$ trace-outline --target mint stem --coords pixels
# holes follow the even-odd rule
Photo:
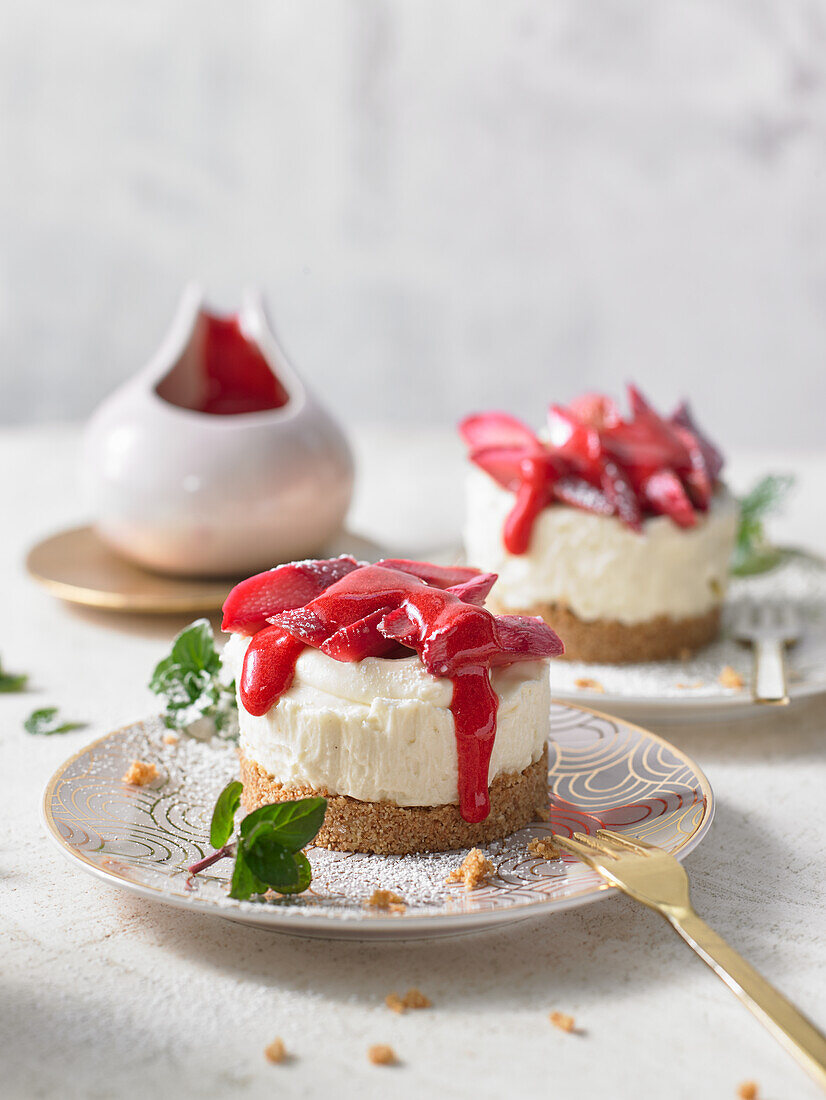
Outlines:
[[[231,842],[204,858],[189,866],[188,870],[190,874],[197,874],[207,868],[221,859],[235,854],[236,844]]]

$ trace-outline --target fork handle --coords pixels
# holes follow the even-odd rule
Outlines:
[[[784,643],[778,638],[757,638],[754,643],[754,661],[753,694],[756,702],[768,704],[783,705],[789,702],[786,688],[784,662]]]
[[[738,997],[822,1088],[826,1089],[826,1036],[753,968],[690,908],[663,913],[677,932]]]

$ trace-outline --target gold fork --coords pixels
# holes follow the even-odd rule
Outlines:
[[[772,986],[697,915],[690,902],[688,878],[684,869],[672,855],[635,837],[602,829],[593,836],[577,833],[571,838],[555,835],[554,840],[560,848],[579,857],[612,885],[663,916],[677,932],[714,971],[822,1088],[826,1089],[826,1036]]]

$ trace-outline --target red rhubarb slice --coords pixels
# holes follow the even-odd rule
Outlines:
[[[253,634],[267,626],[269,618],[281,611],[303,606],[345,575],[359,567],[359,563],[351,556],[342,556],[334,559],[306,561],[286,564],[253,576],[241,582],[232,589],[223,606],[222,630],[245,634]]]
[[[674,470],[659,470],[647,478],[642,487],[643,494],[648,504],[654,512],[667,515],[681,527],[688,528],[696,525],[696,515],[680,479]]]

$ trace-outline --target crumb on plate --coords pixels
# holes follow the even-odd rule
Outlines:
[[[686,682],[678,682],[675,686],[679,689],[695,689],[700,688],[704,686],[704,681],[699,680],[690,683]]]
[[[583,690],[590,690],[594,692],[601,693],[605,693],[605,688],[598,680],[586,677],[580,677],[574,681],[576,688]]]
[[[180,739],[178,735],[168,730],[163,736],[162,740],[164,744],[169,745],[174,745],[178,743]]]
[[[463,882],[465,889],[473,889],[484,883],[489,876],[495,873],[495,869],[493,865],[482,853],[478,848],[474,848],[468,854],[460,866],[450,873],[446,880],[448,884]]]
[[[394,1065],[397,1061],[393,1048],[385,1044],[375,1044],[369,1048],[367,1052],[368,1060],[375,1065]]]
[[[730,689],[741,689],[744,685],[744,678],[732,667],[726,664],[719,674],[718,681],[722,687]]]
[[[126,773],[122,776],[122,781],[129,784],[139,786],[143,786],[155,780],[158,776],[158,771],[157,766],[153,763],[147,763],[134,758]]]
[[[748,1080],[741,1083],[737,1089],[737,1095],[740,1100],[757,1100],[758,1094],[758,1086],[756,1082],[752,1080]]]
[[[422,1009],[431,1007],[432,1003],[428,997],[415,987],[410,987],[403,998],[394,992],[390,994],[385,998],[385,1002],[388,1008],[397,1013],[402,1014],[408,1009]]]
[[[549,1014],[549,1019],[552,1025],[563,1031],[570,1033],[575,1030],[575,1018],[571,1015],[565,1014],[558,1011],[554,1011]]]
[[[276,1037],[264,1050],[266,1060],[273,1064],[279,1064],[285,1061],[286,1055],[286,1049],[283,1041],[280,1037]]]
[[[548,860],[554,860],[562,858],[559,850],[553,843],[550,837],[545,836],[532,838],[528,845],[528,850],[529,854]]]
[[[406,906],[404,899],[392,891],[383,889],[375,889],[373,893],[366,903],[369,907],[396,912],[403,911]]]

